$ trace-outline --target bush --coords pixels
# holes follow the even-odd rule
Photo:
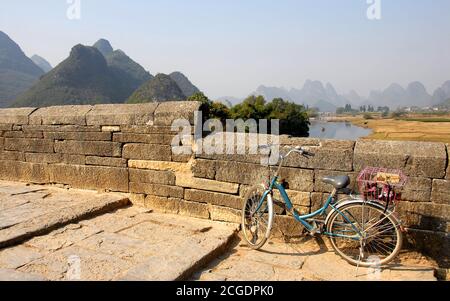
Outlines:
[[[364,119],[369,120],[374,119],[372,115],[368,113],[365,113],[363,116]]]

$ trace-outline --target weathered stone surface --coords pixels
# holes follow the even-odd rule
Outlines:
[[[3,151],[4,147],[4,138],[2,137],[0,137],[0,152]],[[0,133],[1,135],[1,131]]]
[[[71,125],[22,125],[22,130],[25,131],[34,131],[55,132],[100,132],[101,130],[102,129],[98,126],[93,126]]]
[[[37,138],[42,139],[43,137],[43,132],[41,131],[6,131],[5,133],[4,131],[3,137],[8,138]]]
[[[261,165],[252,164],[235,162],[229,161],[216,161],[216,174],[215,179],[219,181],[229,182],[243,184],[255,184],[266,183],[269,179],[269,168]]]
[[[175,185],[175,175],[173,172],[169,171],[142,170],[142,169],[129,169],[129,176],[130,182],[157,184],[170,185]]]
[[[124,133],[114,133],[113,141],[117,142],[126,143],[137,143],[154,144],[171,145],[175,135],[165,134],[146,134]]]
[[[0,151],[0,160],[4,160],[19,161],[25,161],[25,156],[23,152],[13,151]],[[39,161],[38,163],[40,163]]]
[[[288,167],[295,167],[311,169],[338,170],[337,171],[353,171],[353,155],[355,142],[351,141],[330,140],[326,140],[303,138],[282,138],[280,142],[284,145],[291,146],[302,146],[306,149],[316,154],[315,156],[310,158],[306,158],[296,153],[294,153],[284,161],[284,165]],[[286,152],[286,150],[281,149],[280,152]]]
[[[239,188],[238,184],[229,183],[211,180],[198,178],[194,178],[191,173],[176,173],[176,185],[181,187],[188,188],[192,188],[202,190],[212,191],[233,194],[237,194]]]
[[[132,204],[136,206],[143,207],[145,206],[145,194],[142,194],[130,193],[130,197],[129,198]]]
[[[447,158],[446,150],[444,144],[438,143],[411,142],[401,141],[387,141],[361,140],[356,143],[354,159],[354,168],[357,172],[368,166],[373,166],[391,168],[398,168],[403,170],[408,175],[418,177],[444,178]]]
[[[87,125],[121,125],[125,124],[130,125],[147,125],[153,123],[155,110],[158,105],[157,103],[146,103],[142,104],[107,104],[95,105],[92,109],[86,116]]]
[[[121,145],[120,143],[101,141],[77,141],[68,140],[64,141],[55,141],[55,152],[60,153],[66,154],[83,155],[102,156],[121,157]]]
[[[441,204],[450,205],[450,180],[438,180],[436,178],[433,182],[431,197],[431,201],[435,203]]]
[[[329,197],[329,193],[324,193],[315,192],[311,193],[311,212],[314,212],[322,208],[324,204],[325,204]],[[337,197],[338,200],[341,201],[345,200],[349,198],[349,196],[344,194],[338,194]]]
[[[311,205],[311,194],[308,192],[301,192],[290,190],[286,191],[292,203],[297,206],[310,207]],[[280,194],[279,191],[274,191],[274,199],[283,202],[283,199]]]
[[[127,159],[144,160],[169,161],[171,161],[171,147],[166,145],[161,145],[139,144],[135,144],[131,143],[123,145],[123,157]]]
[[[146,126],[140,125],[121,125],[120,128],[121,128],[121,132],[126,133],[147,134],[178,134],[178,129],[173,130],[171,126],[156,126],[144,125]],[[192,127],[191,131],[193,134],[194,130]]]
[[[201,202],[210,204],[215,205],[229,207],[237,209],[242,209],[243,205],[243,200],[238,196],[220,193],[191,189],[186,189],[185,192],[184,199],[190,201]]]
[[[130,192],[135,193],[141,193],[151,195],[164,197],[168,197],[183,198],[184,194],[183,188],[174,186],[155,184],[151,184],[139,182],[138,183],[134,182],[129,183],[130,188]]]
[[[21,125],[24,124],[28,124],[30,114],[36,110],[36,108],[13,108],[11,109],[0,109],[0,123],[3,124],[17,124]]]
[[[241,223],[241,219],[242,211],[240,210],[225,207],[212,205],[209,208],[210,216],[211,220],[217,221],[234,223],[239,224]]]
[[[430,201],[432,184],[432,180],[428,178],[409,177],[406,184],[402,190],[402,195],[401,193],[402,200],[407,201],[413,201],[426,202]]]
[[[302,191],[313,191],[314,187],[314,171],[305,169],[298,169],[283,167],[280,172],[280,179],[284,180],[288,185],[289,189],[293,190]],[[271,174],[274,175],[277,169],[274,166],[271,170]]]
[[[111,133],[107,132],[44,132],[44,138],[46,139],[57,140],[68,140],[89,141],[111,141]]]
[[[122,131],[121,130],[121,126],[101,126],[101,131],[104,132],[108,132],[113,133]]]
[[[158,212],[177,214],[179,212],[180,200],[181,199],[171,198],[170,197],[170,201],[167,197],[161,197],[152,195],[148,195],[145,199],[145,207],[148,208],[152,209]]]
[[[154,124],[157,126],[171,126],[173,122],[178,119],[182,119],[189,120],[190,124],[194,124],[194,112],[199,111],[200,107],[200,102],[194,102],[186,101],[184,102],[166,102],[160,103],[156,109],[155,114]]]
[[[30,262],[40,258],[45,255],[38,251],[40,250],[29,247],[22,246],[12,247],[14,248],[5,249],[0,251],[0,267],[10,269],[16,269],[21,267]]]
[[[62,158],[62,163],[67,164],[81,165],[85,165],[86,161],[86,156],[82,155],[63,154],[61,154]]]
[[[88,189],[100,189],[124,192],[128,192],[128,170],[124,168],[105,167],[93,166],[56,164],[49,166],[51,173],[51,182],[58,183],[67,184],[75,188]]]
[[[5,144],[4,146],[5,150],[28,152],[52,153],[53,153],[54,149],[54,144],[53,140],[43,139],[36,139],[14,138],[5,138]]]
[[[66,106],[57,106],[42,108],[40,108],[32,113],[29,118],[30,121],[29,124],[36,125],[86,125],[86,115],[93,107],[89,105],[68,105]]]
[[[293,217],[287,216],[280,216],[276,215],[274,221],[273,228],[274,226],[274,234],[282,234],[282,236],[293,237],[299,236],[301,235],[304,228],[303,228],[302,224],[296,221]],[[279,232],[280,233],[275,233],[275,232]]]
[[[198,178],[214,179],[215,178],[216,170],[216,161],[212,160],[210,160],[196,159],[193,163],[191,169],[194,176]]]
[[[195,217],[196,218],[209,219],[210,217],[209,208],[207,204],[205,204],[194,202],[190,202],[179,199],[179,209],[178,214],[185,216]]]
[[[128,160],[128,166],[129,168],[154,170],[169,171],[184,173],[189,173],[191,168],[190,164],[176,162],[164,161],[158,161],[138,160]]]
[[[447,232],[448,225],[450,220],[450,205],[437,204],[428,202],[427,203],[413,202],[401,202],[398,207],[400,216],[406,227],[416,228],[420,229],[436,231]]]
[[[357,175],[354,173],[343,172],[339,172],[327,170],[315,170],[314,173],[314,191],[317,192],[330,192],[333,190],[333,186],[328,184],[323,183],[322,179],[327,176],[341,176],[345,175],[350,177],[351,181],[349,186],[348,187],[356,190],[355,191],[359,190],[358,189],[356,181]]]
[[[25,155],[25,159],[27,162],[34,163],[48,163],[52,164],[53,163],[60,163],[62,160],[62,156],[61,154],[51,153],[26,153]]]
[[[49,175],[47,167],[45,164],[39,164],[29,163],[14,161],[0,161],[0,178],[3,180],[17,181],[42,184],[49,183]]]
[[[13,127],[13,125],[11,124],[4,124],[0,123],[0,137],[1,135],[1,131],[11,131]]]
[[[88,156],[87,155],[85,164],[88,165],[106,166],[115,167],[127,167],[127,160],[122,158],[101,157],[93,156]]]
[[[6,269],[0,268],[0,281],[44,281],[48,280],[39,275],[38,275],[27,273],[20,272],[16,270],[12,269]]]

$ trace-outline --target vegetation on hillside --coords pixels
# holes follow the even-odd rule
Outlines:
[[[140,87],[128,98],[127,103],[135,103],[156,102],[160,102],[172,100],[173,101],[177,101],[186,100],[186,97],[181,90],[177,84],[170,76],[163,74],[158,74],[153,78],[146,82]]]

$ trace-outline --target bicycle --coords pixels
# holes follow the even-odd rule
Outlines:
[[[274,189],[278,190],[284,202],[285,209],[312,235],[325,235],[329,237],[336,253],[349,263],[356,266],[369,267],[376,265],[384,265],[395,259],[402,247],[403,238],[401,228],[401,223],[390,208],[375,200],[370,200],[352,196],[346,190],[350,183],[349,176],[325,177],[322,181],[333,186],[333,190],[322,207],[318,210],[309,214],[301,215],[294,207],[279,176],[284,160],[292,154],[296,153],[308,159],[316,155],[299,146],[289,148],[287,155],[280,155],[278,168],[275,174],[267,184],[254,187],[248,191],[244,197],[244,204],[242,214],[242,226],[244,239],[251,248],[258,250],[264,246],[270,236],[274,220],[273,195]],[[338,202],[337,196],[339,192],[343,192],[350,197]]]

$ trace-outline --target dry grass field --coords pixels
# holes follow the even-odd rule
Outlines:
[[[421,115],[415,115],[413,116],[408,116],[401,119],[384,119],[378,118],[366,120],[361,116],[351,117],[353,116],[337,117],[332,120],[337,121],[347,121],[359,126],[372,129],[373,133],[367,137],[364,138],[368,139],[389,140],[416,141],[441,142],[450,143],[450,116],[439,116],[439,118]]]

